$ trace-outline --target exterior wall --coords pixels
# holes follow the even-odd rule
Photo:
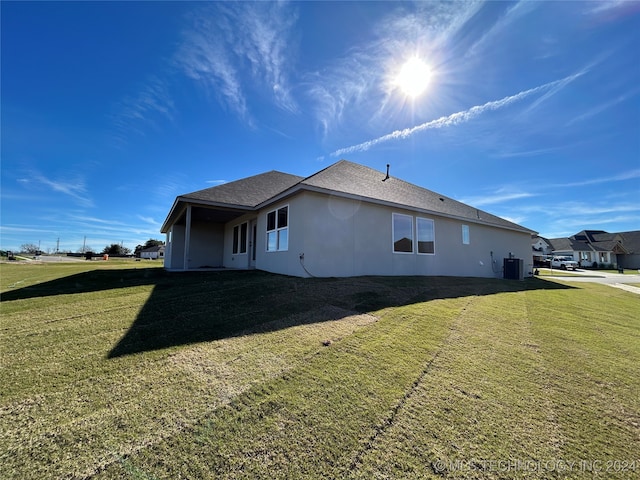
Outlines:
[[[222,265],[226,268],[246,269],[250,268],[251,242],[253,241],[250,229],[252,220],[256,218],[255,214],[247,214],[224,225],[224,251]],[[240,225],[247,222],[247,236],[248,240],[247,251],[246,253],[241,253],[233,254],[233,231],[234,227]],[[256,255],[259,255],[258,250]]]
[[[149,252],[141,251],[140,253],[140,257],[146,259],[155,259],[164,258],[163,252],[161,251],[155,251]]]
[[[224,225],[218,223],[192,222],[190,235],[191,243],[189,250],[189,255],[187,268],[218,267],[223,265]]]
[[[184,256],[185,226],[181,225],[173,225],[171,228],[171,234],[167,236],[164,267],[168,269],[183,269]]]
[[[277,273],[300,276],[420,275],[437,275],[491,277],[502,277],[502,260],[510,255],[524,260],[525,276],[532,272],[531,234],[511,231],[393,208],[361,202],[355,200],[309,192],[303,193],[261,212],[258,218],[258,257],[257,268]],[[289,204],[289,247],[287,252],[265,252],[266,212]],[[406,214],[414,217],[414,253],[394,253],[392,245],[392,213]],[[419,217],[434,219],[435,228],[435,255],[424,255],[415,253],[415,219]],[[470,243],[466,246],[462,242],[462,224],[469,225]],[[299,258],[304,254],[304,268]]]
[[[256,246],[257,250],[256,261],[256,268],[270,272],[296,276],[306,276],[300,264],[299,257],[300,249],[302,245],[302,238],[299,231],[301,226],[300,224],[305,215],[304,205],[301,201],[300,194],[281,202],[275,203],[260,211],[257,218],[257,231]],[[267,251],[267,213],[288,205],[289,218],[288,219],[288,251]],[[312,215],[316,213],[308,212],[307,215]]]
[[[593,263],[597,261],[597,252],[587,251],[577,251],[572,253],[568,256],[572,256],[574,260],[578,261],[579,266],[584,267],[592,267]]]
[[[640,254],[617,254],[617,261],[618,265],[624,268],[631,269],[638,269],[640,272]]]
[[[503,259],[510,256],[524,260],[524,275],[528,276],[533,269],[533,263],[530,234],[500,229],[478,224],[363,202],[358,200],[311,192],[303,192],[272,205],[256,213],[248,214],[226,224],[192,223],[190,235],[191,240],[187,269],[203,267],[250,268],[251,242],[245,254],[233,254],[233,227],[248,221],[248,239],[256,244],[255,268],[275,273],[296,276],[339,277],[369,275],[429,275],[491,277],[503,277]],[[288,204],[288,249],[284,251],[267,251],[267,214]],[[412,216],[414,228],[414,253],[393,253],[393,213]],[[165,267],[169,269],[184,269],[185,226],[174,225],[165,253]],[[435,254],[417,254],[416,216],[434,220],[435,240]],[[462,225],[469,226],[469,244],[463,244]],[[252,239],[251,220],[257,221],[257,238]]]
[[[598,264],[612,265],[614,269],[617,268],[617,255],[611,252],[587,252],[568,250],[559,250],[553,252],[554,256],[563,256],[568,257],[578,262],[581,267],[591,267],[594,262]]]

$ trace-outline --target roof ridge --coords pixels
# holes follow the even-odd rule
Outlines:
[[[339,161],[335,162],[316,172],[308,176],[303,178],[300,183],[302,183],[314,177],[319,175],[336,166],[339,164],[344,163],[354,163],[344,159],[340,159]]]
[[[356,195],[368,200],[388,202],[413,208],[418,208],[438,214],[442,214],[484,223],[522,230],[533,231],[513,222],[450,197],[397,177],[385,177],[385,173],[369,166],[343,159],[304,179],[300,185],[319,188],[329,191],[333,191]]]
[[[244,182],[251,179],[273,173],[295,177],[302,179],[303,177],[289,173],[276,170],[272,168],[272,170],[267,171],[248,176],[248,177],[239,178],[235,180],[226,181],[217,185],[212,186],[186,193],[178,196],[183,197],[188,196],[220,187],[226,185],[230,185],[239,182]]]

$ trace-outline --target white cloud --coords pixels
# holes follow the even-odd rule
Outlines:
[[[480,197],[474,197],[460,200],[461,202],[476,206],[481,206],[490,205],[508,202],[525,198],[529,198],[537,196],[538,194],[523,192],[513,192],[509,193],[507,192],[499,191],[494,194]]]
[[[238,72],[225,43],[221,25],[216,24],[213,15],[196,16],[192,30],[185,33],[185,41],[177,53],[175,62],[187,76],[194,80],[209,93],[219,97],[221,103],[245,120],[249,122],[249,114],[244,93],[240,81]]]
[[[175,106],[170,91],[169,80],[158,76],[152,75],[135,95],[124,98],[115,108],[115,114],[110,116],[117,131],[113,139],[124,144],[131,133],[144,136],[146,127],[157,127],[157,118],[163,118],[172,122]]]
[[[492,25],[490,29],[481,36],[467,51],[464,58],[468,58],[477,54],[479,50],[483,49],[487,43],[497,35],[502,32],[515,21],[532,11],[532,10],[538,6],[536,2],[535,2],[521,0],[514,4]]]
[[[588,119],[625,101],[629,98],[637,94],[640,90],[640,88],[635,88],[630,91],[607,102],[601,104],[592,108],[586,112],[576,117],[575,117],[565,124],[565,126],[570,126],[574,124]]]
[[[640,212],[640,205],[628,204],[623,203],[619,204],[612,204],[602,205],[577,202],[562,202],[556,210],[564,212],[568,215],[583,216],[607,215],[630,212]]]
[[[376,75],[371,73],[371,60],[366,52],[353,52],[350,57],[338,60],[330,67],[325,70],[308,75],[308,93],[312,99],[316,118],[322,129],[324,136],[335,126],[341,123],[345,110],[360,103],[365,99],[370,100],[367,94],[377,82]]]
[[[297,106],[291,95],[287,70],[293,48],[289,32],[295,24],[297,17],[284,3],[266,2],[261,4],[255,4],[243,9],[238,14],[236,19],[240,20],[239,47],[236,52],[239,57],[246,56],[250,61],[253,74],[256,79],[265,79],[266,83],[272,90],[277,105],[286,110],[293,112],[297,111]]]
[[[61,193],[70,197],[79,205],[83,207],[93,207],[93,201],[88,195],[84,180],[83,178],[78,177],[60,180],[49,178],[39,173],[34,173],[32,177],[27,179],[20,179],[21,183],[26,184],[34,183],[43,185],[49,188],[55,192]]]
[[[194,80],[210,94],[217,96],[220,102],[250,125],[254,123],[248,104],[248,96],[253,85],[258,85],[270,93],[272,99],[277,106],[287,111],[296,112],[298,107],[291,94],[289,75],[289,64],[291,60],[292,42],[290,33],[297,19],[296,15],[287,4],[272,2],[257,3],[220,3],[200,8],[191,16],[192,25],[184,34],[183,42],[175,57],[174,64],[186,75]]]
[[[137,215],[137,218],[144,222],[148,224],[156,227],[159,229],[161,225],[161,224],[151,217],[146,217],[142,215]]]
[[[49,234],[54,231],[50,229],[44,229],[40,226],[35,226],[21,225],[17,226],[9,225],[0,225],[0,231],[4,235],[12,233],[36,233]]]
[[[532,204],[521,206],[514,210],[515,214],[526,215],[532,221],[544,226],[541,230],[540,235],[549,238],[565,237],[584,229],[600,229],[607,230],[610,225],[629,225],[628,230],[637,229],[636,225],[640,222],[640,204],[623,200],[618,202],[608,201],[597,202],[565,201]]]
[[[588,3],[589,7],[590,7],[586,13],[588,14],[595,15],[605,13],[622,8],[633,6],[638,3],[634,0],[596,0]]]
[[[564,188],[569,187],[579,187],[599,184],[622,181],[635,179],[640,177],[640,169],[639,169],[629,171],[620,173],[615,175],[604,177],[599,177],[582,181],[550,185],[553,187],[560,187]]]
[[[564,144],[560,146],[538,149],[531,150],[513,151],[507,151],[491,154],[492,157],[501,158],[508,158],[525,157],[540,156],[566,149],[569,145]]]

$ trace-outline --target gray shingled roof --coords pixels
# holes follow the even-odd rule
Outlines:
[[[640,254],[640,231],[635,231],[608,233],[603,231],[584,230],[568,238],[557,238],[548,240],[553,249],[557,251],[569,250],[576,251],[593,251],[598,252],[605,251],[613,251],[621,245],[624,250],[630,254]],[[620,244],[616,238],[620,237],[622,241]]]
[[[521,231],[534,232],[519,225],[437,193],[399,179],[394,177],[390,177],[383,181],[386,174],[365,166],[347,161],[342,160],[303,180],[301,184],[329,191],[338,192],[361,197],[378,202],[385,202],[420,210],[481,223],[484,223]]]
[[[640,230],[635,230],[637,231],[619,232],[623,239],[623,244],[625,248],[631,254],[640,254]]]
[[[573,239],[575,238],[557,238],[553,239],[549,239],[548,242],[551,246],[553,251],[604,251],[604,250],[586,242]]]
[[[504,228],[531,233],[535,233],[519,225],[434,192],[393,177],[385,178],[385,174],[371,168],[344,160],[342,160],[306,178],[275,171],[268,172],[232,182],[179,196],[176,200],[162,228],[163,233],[181,216],[185,203],[190,203],[227,209],[253,210],[269,204],[272,199],[294,194],[301,189],[309,189],[360,197],[373,202],[391,204],[410,209],[457,218],[471,222],[488,224]]]
[[[265,202],[303,180],[305,178],[289,174],[276,171],[268,172],[227,183],[179,196],[181,198],[215,204],[249,207],[255,207],[260,204]]]

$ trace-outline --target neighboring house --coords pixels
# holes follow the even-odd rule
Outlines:
[[[160,259],[164,258],[165,252],[165,246],[154,246],[140,251],[140,258],[147,259]]]
[[[552,249],[550,244],[548,240],[542,237],[533,234],[532,239],[532,246],[533,262],[535,266],[543,265],[547,264],[549,256],[553,255],[552,254]]]
[[[551,246],[554,255],[570,256],[583,267],[602,266],[610,266],[614,268],[623,268],[636,269],[640,268],[640,231],[634,231],[614,233],[610,233],[600,230],[584,230],[568,238],[559,238],[546,240]]]
[[[511,257],[523,260],[519,276],[530,274],[532,269],[531,230],[449,198],[361,165],[342,160],[306,178],[273,171],[177,197],[161,229],[167,235],[166,244],[165,269],[174,270],[219,267],[261,270],[295,276],[341,277],[367,275],[437,275],[491,277],[503,277],[503,259]]]

